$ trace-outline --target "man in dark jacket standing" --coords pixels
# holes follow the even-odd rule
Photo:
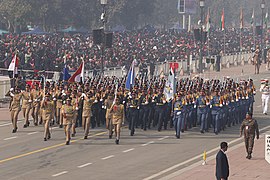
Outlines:
[[[227,157],[225,153],[227,150],[228,146],[227,142],[223,142],[220,144],[220,148],[221,148],[219,152],[217,153],[216,158],[216,179],[219,180],[227,180],[229,175],[229,166]]]

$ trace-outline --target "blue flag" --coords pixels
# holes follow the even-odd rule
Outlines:
[[[135,77],[135,73],[134,68],[135,62],[134,59],[129,70],[126,81],[125,88],[129,90],[131,90],[132,86],[133,84],[134,86]]]
[[[63,80],[66,81],[71,77],[71,74],[70,76],[69,71],[66,65],[65,66],[63,70]]]

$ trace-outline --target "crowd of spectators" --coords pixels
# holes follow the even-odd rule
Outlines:
[[[56,71],[61,71],[65,61],[70,71],[75,71],[83,59],[85,62],[85,69],[91,70],[96,69],[100,69],[101,66],[102,52],[100,47],[93,44],[93,39],[91,35],[79,34],[57,34],[35,35],[23,35],[5,34],[0,37],[0,67],[7,68],[15,52],[17,52],[20,60],[20,66],[25,69],[51,70]],[[140,62],[153,63],[171,60],[184,60],[188,58],[190,54],[195,55],[199,54],[199,43],[195,40],[193,32],[157,31],[137,30],[139,31],[128,31],[120,33],[114,33],[112,48],[106,48],[104,52],[104,64],[105,68],[112,67],[129,66],[134,59]],[[206,42],[203,46],[203,55],[216,55],[224,52],[224,32],[216,30],[210,32]],[[225,53],[235,53],[240,51],[240,31],[235,29],[227,29],[225,36]],[[242,51],[250,51],[254,46],[253,35],[252,31],[248,29],[244,29],[241,34]]]

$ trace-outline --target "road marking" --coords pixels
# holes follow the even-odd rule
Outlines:
[[[50,129],[57,129],[59,127],[53,127]]]
[[[20,158],[31,155],[37,153],[41,152],[55,148],[62,146],[64,146],[67,144],[65,143],[60,143],[62,144],[58,144],[51,146],[50,146],[40,149],[28,152],[29,153],[26,153],[18,155],[8,158],[0,160],[0,164],[5,162]],[[88,137],[93,137],[105,134],[108,132],[102,132],[95,134]],[[72,140],[71,142],[76,142],[80,140],[83,140],[83,138],[79,138],[81,139]]]
[[[52,177],[55,177],[68,173],[68,171],[65,171],[52,175]]]
[[[27,133],[27,135],[30,135],[38,133],[37,131],[35,132]]]
[[[170,137],[168,136],[167,136],[157,139],[160,140],[160,141],[166,139]]]
[[[106,160],[110,158],[113,158],[114,156],[115,155],[111,155],[103,158],[100,159],[105,160]]]
[[[7,123],[5,124],[1,124],[0,127],[11,125],[13,123]]]
[[[135,149],[133,148],[129,149],[128,149],[124,151],[121,151],[124,153],[129,152]]]
[[[142,146],[146,146],[150,144],[154,143],[154,141],[150,141],[150,142],[140,145]]]
[[[257,107],[262,107],[262,105],[258,105]]]
[[[88,163],[84,164],[76,167],[81,168],[82,168],[92,164],[93,163]]]
[[[143,179],[144,180],[150,180],[162,175],[179,167],[196,160],[201,158],[203,156],[200,154],[192,158],[180,163],[170,167],[164,170],[152,175],[148,177]],[[210,154],[220,149],[220,147],[216,147],[218,148],[215,148],[206,152],[206,154]],[[239,137],[241,138],[238,138],[229,142],[228,144],[232,144],[243,139],[243,137]],[[263,128],[258,131],[262,131],[266,129],[270,128],[270,126],[267,126]]]
[[[7,141],[5,140],[9,140],[17,138],[17,136],[12,137],[6,138],[3,140]]]

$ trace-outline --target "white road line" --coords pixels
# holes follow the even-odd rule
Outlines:
[[[88,163],[84,164],[76,167],[81,168],[82,168],[92,164],[93,163]]]
[[[52,129],[57,129],[59,127],[52,127]]]
[[[115,155],[112,155],[108,156],[100,159],[105,160],[111,158],[115,157],[113,156]]]
[[[170,137],[168,136],[167,136],[157,139],[160,140],[160,141],[166,139]]]
[[[140,146],[145,146],[151,144],[155,143],[153,142],[155,141],[150,141],[150,142],[143,144]]]
[[[1,124],[0,127],[11,125],[13,123],[7,123],[5,124]]]
[[[38,133],[37,131],[35,132],[27,133],[27,135],[30,135]]]
[[[130,148],[132,149],[129,149],[122,151],[124,153],[129,152],[133,150],[134,150],[134,148]]]
[[[6,138],[3,140],[9,140],[17,138],[17,136],[12,137]]]
[[[52,175],[52,177],[55,177],[68,173],[68,171],[65,171]]]
[[[143,179],[144,180],[150,180],[162,175],[163,174],[164,174],[177,168],[191,162],[196,160],[202,157],[202,155],[200,154],[192,158],[180,163],[170,167],[164,170],[152,175],[148,177]],[[216,147],[218,148],[215,148],[206,152],[206,154],[211,154],[211,153],[216,151],[220,149],[220,147]],[[243,139],[243,137],[242,137],[235,139],[228,143],[228,144],[232,144]],[[265,127],[261,129],[260,130],[260,131],[270,128],[270,126],[266,126],[268,127]]]

